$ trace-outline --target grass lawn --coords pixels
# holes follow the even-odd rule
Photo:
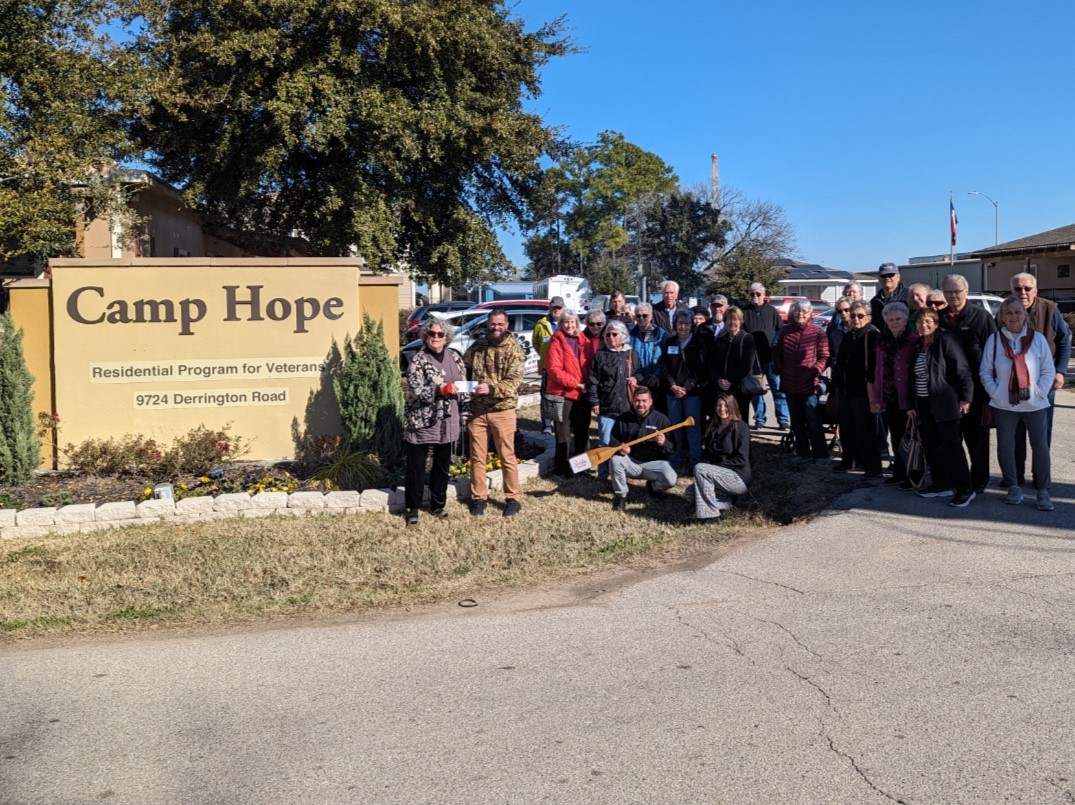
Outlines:
[[[494,491],[488,516],[472,519],[463,503],[449,503],[450,518],[441,522],[424,515],[417,527],[406,528],[399,515],[379,514],[234,519],[183,525],[161,523],[83,535],[13,540],[0,544],[0,643],[36,638],[155,630],[256,625],[291,619],[312,620],[454,600],[512,589],[535,588],[641,557],[656,560],[706,552],[732,540],[762,537],[780,525],[815,514],[859,479],[817,468],[792,467],[774,443],[756,442],[753,459],[755,481],[747,500],[717,523],[697,523],[683,493],[689,478],[661,498],[651,499],[641,484],[633,486],[626,515],[611,511],[611,489],[593,477],[580,477],[561,486],[542,478],[524,485],[523,515],[507,520],[501,517],[502,497]],[[520,425],[532,430],[535,423],[525,412]]]

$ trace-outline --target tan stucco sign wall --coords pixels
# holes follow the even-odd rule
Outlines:
[[[56,413],[61,417],[61,443],[77,443],[87,439],[138,432],[165,442],[201,424],[215,429],[228,424],[251,445],[250,458],[277,458],[295,455],[294,433],[339,433],[339,417],[324,364],[334,346],[359,329],[358,268],[356,264],[292,266],[278,262],[217,265],[89,267],[55,265],[52,274]]]

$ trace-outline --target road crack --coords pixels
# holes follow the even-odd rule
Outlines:
[[[823,737],[827,740],[830,750],[838,756],[849,762],[855,771],[869,787],[889,800],[902,805],[907,805],[906,801],[890,794],[874,783],[866,774],[858,764],[854,757],[838,748],[832,738],[827,734],[823,733]]]

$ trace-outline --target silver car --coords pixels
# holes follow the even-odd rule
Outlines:
[[[537,322],[548,314],[544,310],[531,308],[515,308],[505,307],[509,322],[509,330],[523,348],[525,359],[524,376],[537,376],[538,353],[533,346],[533,331]],[[467,321],[458,327],[448,348],[462,355],[470,345],[486,334],[487,330],[485,326],[490,310],[485,310],[478,316]],[[422,346],[421,340],[414,340],[403,347],[400,352],[401,368],[405,373],[412,358]],[[444,319],[452,323],[452,317],[448,316]]]

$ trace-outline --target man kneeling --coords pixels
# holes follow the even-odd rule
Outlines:
[[[632,403],[632,410],[619,416],[613,425],[611,437],[612,444],[624,444],[619,452],[610,459],[610,473],[614,495],[613,510],[625,511],[626,498],[628,491],[628,478],[645,478],[651,493],[658,494],[674,486],[678,477],[668,460],[676,451],[675,439],[664,433],[632,447],[625,444],[647,436],[671,426],[669,419],[663,414],[653,409],[653,398],[650,390],[644,386],[636,386]]]

